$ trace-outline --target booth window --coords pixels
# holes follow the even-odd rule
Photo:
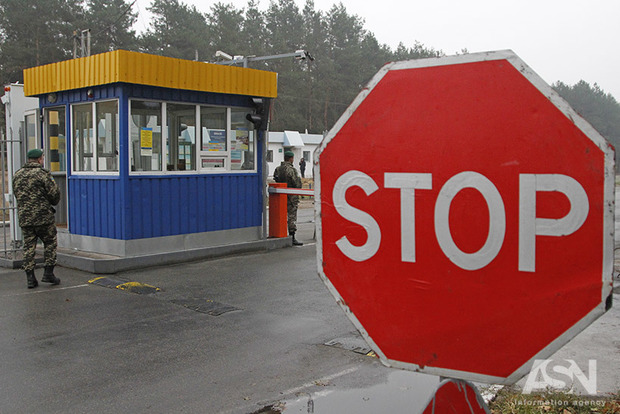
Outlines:
[[[158,102],[131,100],[131,107],[130,130],[130,159],[132,171],[161,171],[161,164],[162,160],[161,151],[162,145],[161,141],[162,137],[162,104]]]
[[[37,141],[37,118],[36,114],[29,114],[25,116],[26,147],[25,150],[26,154],[30,149],[38,148]]]
[[[254,136],[255,132],[253,124],[245,118],[248,113],[247,109],[239,108],[232,108],[231,113],[231,156],[230,158],[232,170],[253,170],[255,162],[254,159],[254,151],[255,143]]]
[[[200,106],[201,144],[201,168],[206,170],[225,169],[228,156],[227,115],[227,108],[223,107],[208,107]]]
[[[167,104],[167,128],[168,132],[166,142],[166,158],[168,171],[179,171],[196,170],[195,163],[196,122],[196,106],[183,104]]]
[[[66,172],[66,145],[65,141],[66,137],[65,130],[65,106],[61,107],[47,108],[44,111],[45,125],[45,135],[47,142],[47,146],[48,152],[47,161],[50,172]]]
[[[119,132],[118,101],[107,101],[72,105],[72,159],[73,171],[77,173],[84,172],[118,172],[118,138]]]
[[[238,108],[194,105],[186,103],[130,100],[130,154],[131,172],[172,172],[199,171],[205,173],[235,171],[255,171],[256,133],[253,124],[245,118],[251,110],[247,108]]]
[[[96,103],[97,151],[97,171],[118,171],[118,144],[119,128],[118,105],[118,101],[108,101]]]
[[[87,104],[73,105],[73,155],[73,171],[93,171],[94,164],[93,163],[93,116],[92,103]]]

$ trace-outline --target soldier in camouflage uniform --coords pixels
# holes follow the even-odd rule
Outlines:
[[[301,188],[302,184],[301,179],[293,165],[294,152],[289,151],[284,152],[284,161],[278,166],[274,172],[274,178],[276,182],[287,183],[287,188]],[[299,195],[287,195],[288,231],[293,240],[293,245],[299,246],[304,244],[296,240],[295,236],[296,230],[297,210],[299,202]]]
[[[15,173],[13,180],[13,191],[17,202],[19,223],[23,233],[24,241],[24,248],[23,268],[26,272],[28,289],[39,286],[34,272],[35,266],[34,259],[37,239],[41,239],[44,245],[45,270],[41,281],[55,285],[60,284],[60,279],[55,276],[53,270],[56,264],[57,232],[54,215],[55,211],[54,207],[60,200],[60,190],[49,172],[43,168],[43,152],[39,149],[28,150],[28,163]]]

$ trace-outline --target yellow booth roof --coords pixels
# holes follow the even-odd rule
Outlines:
[[[31,68],[24,70],[24,94],[30,96],[121,82],[178,89],[273,98],[277,97],[277,73],[253,69],[228,66],[166,57],[122,50],[118,50],[90,56]]]

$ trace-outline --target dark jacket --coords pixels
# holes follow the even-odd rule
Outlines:
[[[50,172],[42,168],[40,164],[36,162],[30,161],[19,170],[15,174],[13,178],[13,192],[17,201],[19,225],[22,227],[46,225],[55,223],[55,210],[53,206],[58,204],[60,200],[60,191]]]

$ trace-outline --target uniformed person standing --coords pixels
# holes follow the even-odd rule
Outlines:
[[[41,281],[55,285],[60,284],[60,279],[55,276],[53,271],[56,264],[57,234],[54,215],[55,211],[54,206],[60,202],[60,191],[49,171],[43,168],[44,160],[42,149],[31,149],[27,154],[28,162],[19,170],[15,174],[13,180],[13,190],[17,203],[19,224],[22,229],[24,239],[23,254],[23,267],[27,276],[27,288],[34,288],[39,285],[35,276],[35,251],[38,238],[44,243],[45,270]]]
[[[283,183],[287,183],[288,188],[302,188],[302,181],[293,165],[294,154],[291,150],[284,153],[284,161],[278,166],[274,172],[274,178],[276,182]],[[288,231],[293,240],[293,245],[298,246],[304,245],[303,244],[295,239],[296,228],[297,212],[299,201],[299,195],[287,195],[287,216]]]

